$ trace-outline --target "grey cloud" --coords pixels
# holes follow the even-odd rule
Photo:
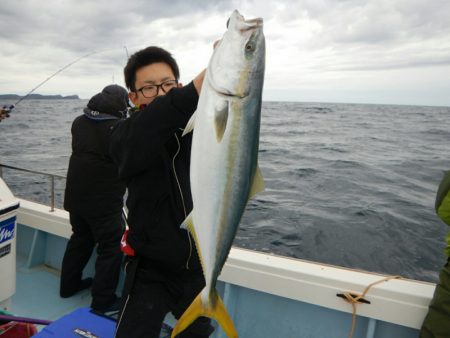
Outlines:
[[[297,32],[299,39],[296,45],[299,52],[309,51],[325,56],[313,67],[326,71],[370,70],[417,68],[429,66],[447,65],[450,53],[450,2],[442,0],[423,1],[419,0],[387,0],[365,1],[359,0],[337,1],[330,0],[318,1],[294,1],[290,5],[278,10],[274,17],[280,22],[300,22],[314,24],[316,28],[313,36],[307,40],[301,39],[302,31]],[[266,35],[275,40],[282,40],[282,36],[277,36],[270,33]],[[285,25],[288,31],[290,25]]]
[[[428,1],[418,0],[376,0],[372,1],[362,0],[325,0],[321,1],[311,0],[293,0],[274,14],[279,22],[288,22],[296,20],[312,21],[320,24],[322,28],[315,38],[315,42],[310,47],[320,48],[324,45],[351,44],[366,44],[380,45],[386,43],[400,43],[405,40],[424,39],[429,39],[436,35],[448,36],[450,32],[450,2],[445,0],[432,0]]]
[[[123,2],[118,0],[108,1],[76,1],[72,2],[27,0],[23,1],[3,0],[0,3],[0,27],[1,35],[0,40],[7,40],[21,47],[39,45],[45,43],[74,51],[90,51],[124,44],[130,39],[138,35],[142,27],[156,19],[167,18],[172,18],[175,25],[179,17],[186,18],[192,15],[209,11],[220,11],[228,6],[227,1],[169,1],[148,1],[144,0]],[[185,19],[187,25],[196,23]]]
[[[238,9],[246,16],[260,16],[264,17],[268,53],[267,82],[294,74],[302,66],[312,77],[322,72],[373,71],[369,76],[375,76],[378,70],[445,66],[449,64],[450,46],[450,0],[277,0],[272,1],[244,0],[189,0],[96,0],[0,0],[0,57],[1,71],[5,79],[1,85],[11,91],[13,80],[23,86],[26,77],[27,84],[35,78],[44,78],[66,64],[85,54],[96,52],[61,74],[61,82],[74,73],[73,79],[110,77],[113,72],[118,78],[126,61],[125,45],[131,53],[150,44],[158,44],[183,57],[194,52],[200,47],[205,54],[205,44],[211,44],[225,28],[226,19],[233,9]],[[208,21],[212,16],[224,22]],[[271,65],[277,70],[271,73]],[[302,65],[302,58],[307,60]]]
[[[417,60],[398,60],[390,62],[378,63],[380,62],[368,62],[359,64],[357,63],[334,65],[330,65],[327,67],[320,67],[320,71],[369,71],[390,70],[401,69],[416,68],[431,67],[446,66],[450,66],[450,57],[440,58],[431,60],[427,59]]]

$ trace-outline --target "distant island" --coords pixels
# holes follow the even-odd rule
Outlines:
[[[76,100],[80,99],[78,95],[70,95],[66,96],[58,95],[47,95],[35,94],[31,94],[25,98],[26,100],[31,99],[46,99],[57,100],[64,99],[62,100],[69,99],[71,100],[76,99]],[[19,95],[13,94],[0,94],[0,99],[9,100],[18,100],[24,97]]]

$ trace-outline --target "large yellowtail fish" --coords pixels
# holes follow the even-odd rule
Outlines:
[[[264,183],[257,164],[262,94],[265,62],[265,44],[262,19],[246,20],[235,10],[229,19],[227,30],[215,49],[209,63],[200,96],[197,110],[189,122],[184,133],[194,130],[191,157],[191,186],[193,201],[193,210],[183,223],[193,235],[201,260],[206,286],[180,318],[172,333],[173,338],[186,328],[199,316],[205,316],[216,319],[229,337],[238,337],[236,330],[215,288],[218,277],[227,258],[240,221],[248,200],[256,193],[264,189]]]

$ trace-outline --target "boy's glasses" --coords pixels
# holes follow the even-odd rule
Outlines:
[[[136,90],[136,92],[141,92],[144,97],[148,98],[152,98],[158,95],[159,91],[160,88],[164,94],[165,93],[166,93],[171,89],[177,86],[178,84],[177,80],[168,80],[159,84],[149,85],[144,86],[139,89]]]

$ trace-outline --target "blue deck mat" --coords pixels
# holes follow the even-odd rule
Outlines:
[[[115,326],[115,321],[94,314],[90,312],[90,308],[80,308],[60,318],[44,328],[41,332],[40,332],[32,338],[53,338],[57,337],[72,338],[88,337],[97,338],[111,338],[114,336]]]

